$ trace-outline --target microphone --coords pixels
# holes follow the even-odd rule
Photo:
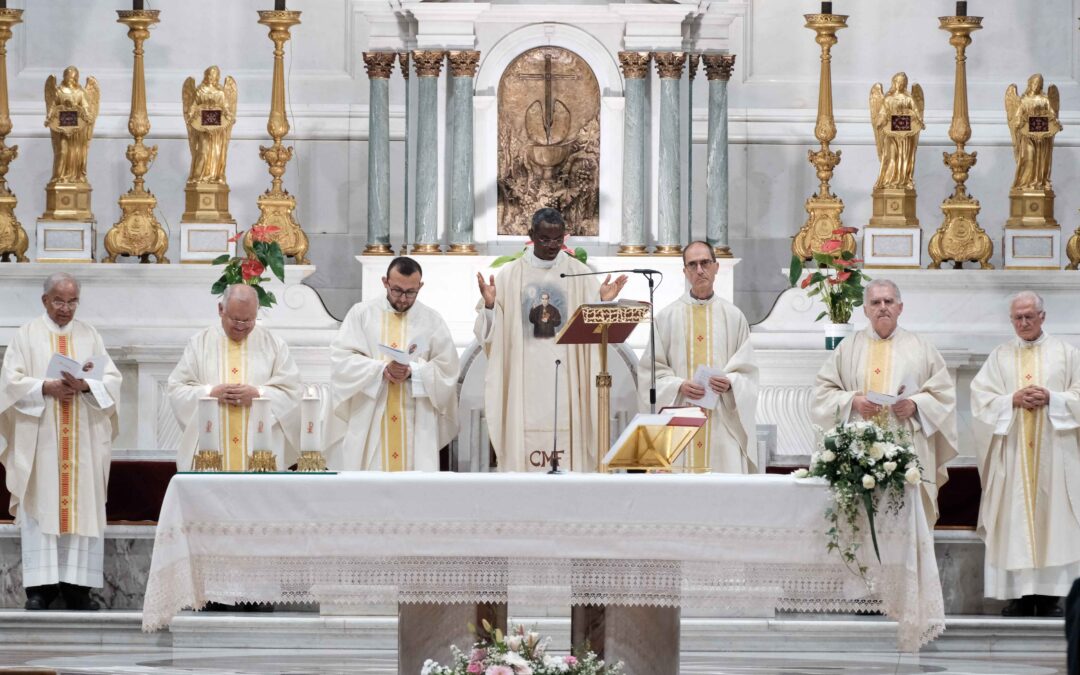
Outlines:
[[[561,359],[555,359],[555,405],[553,437],[553,445],[551,457],[551,468],[547,474],[561,474],[558,457],[557,450],[558,428],[557,424],[558,416],[558,376],[561,363]]]
[[[560,273],[560,278],[564,278],[586,276],[595,276],[607,274],[626,273],[630,273],[647,275],[654,274],[662,274],[659,270],[638,268],[633,269],[625,269],[605,271],[568,274],[566,273]]]

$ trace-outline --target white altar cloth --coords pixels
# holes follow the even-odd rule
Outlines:
[[[775,475],[585,475],[349,472],[336,475],[179,474],[171,481],[161,510],[143,611],[143,630],[161,629],[183,608],[200,608],[208,601],[306,602],[437,603],[503,602],[671,606],[719,609],[767,604],[779,610],[881,611],[898,621],[898,648],[913,652],[944,630],[944,610],[932,538],[918,499],[907,498],[900,514],[877,516],[878,537],[883,564],[877,564],[868,535],[861,551],[873,591],[826,548],[824,510],[830,498],[824,484]]]

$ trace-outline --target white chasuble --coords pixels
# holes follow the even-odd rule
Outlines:
[[[89,325],[74,319],[61,329],[45,315],[19,328],[5,353],[0,381],[0,460],[6,469],[8,489],[12,492],[10,510],[23,525],[32,518],[36,532],[45,535],[76,535],[86,537],[102,537],[105,524],[105,511],[112,442],[119,430],[115,403],[120,395],[121,375],[107,354],[101,336]],[[57,352],[83,363],[95,355],[106,358],[101,382],[88,380],[92,391],[75,396],[69,403],[44,397],[41,390],[50,360]]]
[[[732,473],[756,473],[756,411],[758,391],[758,369],[754,361],[749,326],[743,314],[733,305],[714,294],[709,300],[697,300],[685,292],[681,298],[658,312],[656,319],[656,364],[657,407],[691,405],[678,391],[682,383],[692,379],[698,366],[721,369],[733,385],[729,391],[719,396],[715,408],[705,411],[710,421],[699,430],[682,456],[682,467],[691,471],[708,469],[715,472]],[[648,348],[640,360],[638,387],[641,410],[648,411],[651,380],[651,358]]]
[[[435,310],[417,301],[405,312],[396,312],[384,296],[352,306],[331,346],[332,413],[326,436],[329,440],[327,458],[329,467],[336,470],[439,471],[439,451],[457,435],[457,401],[458,354],[445,321]],[[410,376],[404,383],[392,383],[383,376],[389,359],[380,349],[380,345],[411,353]]]
[[[972,411],[976,424],[976,439],[983,490],[979,513],[978,532],[986,544],[985,592],[988,597],[1011,599],[1032,594],[1066,596],[1074,578],[1080,576],[1080,351],[1046,333],[1033,343],[1015,339],[994,349],[971,384]],[[1013,393],[1032,384],[1050,390],[1050,405],[1030,410],[1012,406]]]
[[[900,424],[911,434],[912,444],[923,468],[922,497],[931,528],[938,518],[937,491],[948,479],[946,464],[957,455],[956,400],[955,385],[940,354],[935,347],[922,338],[899,327],[886,339],[879,338],[871,326],[840,342],[839,346],[826,360],[819,371],[811,401],[811,421],[826,430],[838,423],[863,419],[851,406],[855,395],[872,391],[894,395],[904,386],[903,396],[909,397],[917,406],[917,414]]]
[[[571,256],[561,252],[552,262],[538,259],[530,248],[525,255],[501,268],[496,278],[496,300],[494,309],[486,311],[481,300],[474,329],[478,341],[484,346],[488,358],[485,385],[485,418],[500,471],[548,471],[553,451],[559,453],[560,468],[568,471],[595,472],[597,463],[595,374],[599,371],[597,349],[591,345],[558,345],[554,338],[581,304],[599,302],[599,283],[594,276],[561,278],[560,274],[588,273],[592,270]],[[556,359],[560,362],[556,397]]]
[[[183,432],[177,458],[178,470],[190,472],[199,441],[198,402],[220,384],[244,384],[256,387],[261,397],[271,399],[271,442],[275,453],[284,459],[282,470],[298,460],[299,404],[302,393],[300,373],[284,341],[261,326],[256,326],[243,341],[237,342],[230,339],[219,324],[204,329],[190,339],[180,360],[168,379],[168,393],[173,411]],[[219,403],[219,446],[225,471],[245,471],[248,456],[251,452],[251,408]]]

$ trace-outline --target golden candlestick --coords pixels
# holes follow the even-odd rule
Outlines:
[[[260,158],[267,162],[272,180],[271,188],[258,197],[259,219],[255,227],[276,226],[277,230],[268,234],[269,239],[278,243],[284,255],[293,257],[296,264],[310,264],[307,254],[309,246],[308,237],[294,218],[295,198],[284,189],[282,180],[287,162],[292,158],[293,147],[284,147],[281,141],[288,133],[290,129],[285,110],[284,45],[290,38],[290,28],[300,23],[301,12],[292,10],[259,10],[259,24],[269,27],[269,38],[274,42],[274,65],[272,85],[271,107],[267,129],[274,142],[270,147],[260,146]],[[250,231],[245,239],[245,246],[251,249],[252,239]]]
[[[953,194],[944,200],[941,207],[945,216],[944,223],[931,238],[927,249],[931,258],[930,269],[939,269],[943,261],[951,261],[958,270],[965,261],[977,262],[981,269],[993,269],[989,261],[993,253],[993,243],[976,221],[981,204],[967,193],[965,184],[970,170],[976,163],[976,153],[967,153],[964,148],[971,135],[968,108],[966,74],[966,47],[972,43],[971,33],[981,28],[982,17],[964,16],[939,17],[940,28],[950,33],[949,43],[956,49],[953,116],[948,135],[956,145],[956,152],[943,154],[944,163],[951,169],[955,186]]]
[[[18,146],[7,147],[5,143],[6,137],[12,130],[9,107],[6,65],[6,43],[12,36],[12,26],[22,22],[21,17],[23,9],[0,9],[0,262],[27,262],[26,251],[28,247],[28,235],[17,219],[14,210],[17,204],[17,199],[7,186],[6,177],[10,164],[18,155]]]
[[[138,256],[141,263],[148,263],[150,255],[154,255],[158,264],[170,262],[164,255],[168,248],[168,237],[154,215],[156,197],[144,187],[144,177],[157,155],[157,146],[144,146],[143,139],[151,130],[146,108],[146,95],[143,56],[143,43],[150,38],[149,27],[159,22],[159,10],[117,10],[118,22],[128,26],[128,36],[134,42],[134,60],[131,105],[128,128],[136,142],[127,148],[126,157],[131,164],[131,171],[134,176],[133,187],[118,200],[123,216],[106,234],[105,247],[108,254],[102,262],[113,263],[118,256]]]
[[[805,208],[808,213],[808,219],[794,238],[792,244],[792,252],[805,260],[811,259],[814,253],[820,251],[824,242],[835,237],[832,232],[842,226],[841,217],[844,207],[842,200],[832,194],[829,182],[835,168],[841,162],[841,152],[830,150],[830,144],[837,134],[833,111],[831,83],[831,48],[838,42],[836,32],[846,27],[847,15],[821,14],[807,14],[805,26],[816,33],[816,42],[821,48],[818,110],[814,134],[821,144],[819,151],[808,151],[808,160],[815,169],[820,182],[818,191],[806,201]],[[842,238],[842,250],[854,252],[856,247],[854,237],[846,233]]]

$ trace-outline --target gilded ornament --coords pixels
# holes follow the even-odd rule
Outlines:
[[[649,52],[629,51],[622,51],[617,54],[624,77],[628,79],[643,79],[648,75],[649,69],[649,64],[651,56]]]
[[[145,176],[157,155],[157,146],[145,146],[143,140],[150,130],[145,93],[144,56],[143,44],[150,36],[149,27],[159,22],[159,10],[119,10],[118,22],[128,26],[128,37],[134,42],[134,58],[131,107],[128,128],[135,142],[127,148],[126,154],[134,178],[132,188],[118,199],[122,212],[121,218],[106,234],[104,243],[108,255],[101,262],[114,263],[118,256],[140,257],[140,263],[148,263],[152,254],[158,264],[169,263],[168,258],[164,255],[168,248],[168,237],[154,215],[157,202],[156,197],[145,188]]]
[[[687,59],[688,76],[691,81],[695,79],[701,58],[701,54],[697,52],[689,52]]]
[[[418,77],[439,77],[447,52],[439,50],[412,50],[415,71]]]
[[[474,77],[476,73],[479,62],[480,52],[475,50],[459,50],[448,52],[447,57],[452,77]]]
[[[18,155],[18,146],[6,147],[6,138],[12,129],[9,108],[6,73],[6,43],[12,36],[12,27],[21,22],[22,9],[0,9],[0,78],[0,147],[0,262],[27,262],[26,252],[29,244],[27,233],[17,219],[14,210],[17,204],[17,199],[7,185],[6,177],[10,164]]]
[[[1009,129],[1012,139],[1016,166],[1012,190],[1047,191],[1052,189],[1050,178],[1054,138],[1062,129],[1059,119],[1060,105],[1060,95],[1056,86],[1051,84],[1043,93],[1044,82],[1041,73],[1030,76],[1024,94],[1019,95],[1015,84],[1008,86],[1005,101]]]
[[[234,223],[228,207],[229,188],[226,179],[226,165],[231,133],[236,120],[238,93],[237,85],[233,77],[227,77],[222,85],[220,70],[216,65],[205,69],[202,82],[197,85],[194,77],[188,77],[182,88],[183,113],[187,129],[191,161],[185,192],[185,210],[181,222]]]
[[[880,170],[874,188],[913,189],[916,152],[920,133],[925,127],[923,116],[925,105],[923,91],[920,85],[914,84],[908,93],[908,79],[906,73],[901,72],[894,75],[888,93],[879,82],[872,87],[870,97],[870,111],[880,165]]]
[[[652,57],[656,65],[659,76],[666,79],[680,79],[686,60],[686,52],[653,52]]]
[[[363,57],[367,74],[370,79],[388,79],[391,75],[394,63],[398,55],[394,52],[385,52],[375,51],[373,52],[363,52]]]
[[[47,79],[44,91],[46,110],[45,126],[50,130],[53,150],[53,162],[52,175],[46,187],[46,210],[41,219],[56,220],[92,221],[93,217],[90,208],[91,187],[87,179],[87,167],[88,151],[99,109],[100,89],[95,78],[88,76],[85,87],[79,85],[79,70],[73,65],[65,69],[60,84],[52,74]]]
[[[729,81],[735,65],[736,56],[733,54],[727,54],[705,53],[702,58],[707,80],[711,81],[716,80]]]

